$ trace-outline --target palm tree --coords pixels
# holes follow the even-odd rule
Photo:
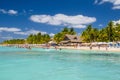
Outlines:
[[[68,34],[69,32],[69,28],[65,27],[61,32],[64,34]]]
[[[75,33],[74,28],[70,28],[69,30],[69,34],[74,35],[76,34],[76,31]]]
[[[55,33],[54,39],[57,43],[58,44],[64,39],[64,35],[61,33],[57,33],[56,35]]]
[[[93,38],[93,33],[92,29],[93,31],[92,25],[88,25],[86,29],[82,32],[82,36],[83,40],[87,42],[91,42]]]
[[[115,41],[114,40],[114,35],[115,31],[114,28],[114,24],[111,20],[108,24],[108,26],[106,27],[108,38],[109,42]]]

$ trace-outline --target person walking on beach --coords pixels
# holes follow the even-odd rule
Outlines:
[[[98,45],[98,49],[100,50],[100,45]]]
[[[106,46],[106,52],[108,50],[108,46]]]
[[[90,50],[92,50],[92,45],[90,45]]]

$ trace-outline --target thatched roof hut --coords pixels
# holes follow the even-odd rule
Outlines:
[[[64,40],[59,43],[64,44],[69,44],[70,45],[76,43],[82,43],[82,41],[79,36],[75,35],[67,35],[69,34],[65,35],[64,39],[62,39]]]

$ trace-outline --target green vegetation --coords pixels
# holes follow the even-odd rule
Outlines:
[[[24,44],[25,42],[25,40],[23,39],[14,39],[10,40],[7,40],[2,43],[4,44]]]
[[[107,42],[120,41],[120,24],[113,25],[115,24],[113,22],[109,22],[107,26],[107,27],[104,28],[100,30],[97,29],[92,27],[92,25],[89,25],[82,33],[81,38],[83,38],[83,41],[86,42]]]
[[[58,43],[61,42],[64,38],[66,34],[75,35],[76,33],[73,28],[69,28],[65,27],[62,31],[56,34],[55,33],[54,40],[57,44]]]
[[[41,35],[43,34],[39,33],[35,35],[32,34],[28,36],[26,40],[22,39],[17,39],[7,40],[2,43],[4,44],[22,44],[26,43],[33,44],[39,44],[48,43],[50,40],[50,36],[47,34]]]
[[[27,43],[32,44],[39,44],[48,43],[50,40],[50,36],[47,34],[41,35],[43,34],[39,33],[35,35],[32,35],[34,34],[29,35],[27,39]]]
[[[97,41],[98,36],[99,32],[99,30],[95,28],[94,28],[90,25],[85,29],[87,30],[84,30],[81,36],[81,39],[82,37],[83,41],[88,42],[92,42]]]

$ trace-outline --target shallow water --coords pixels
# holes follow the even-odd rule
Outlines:
[[[61,49],[63,50],[47,49],[42,49],[34,48],[31,50],[24,49],[20,48],[6,47],[0,47],[0,80],[120,80],[120,54],[118,53],[113,53],[89,51],[71,50],[67,50]]]

